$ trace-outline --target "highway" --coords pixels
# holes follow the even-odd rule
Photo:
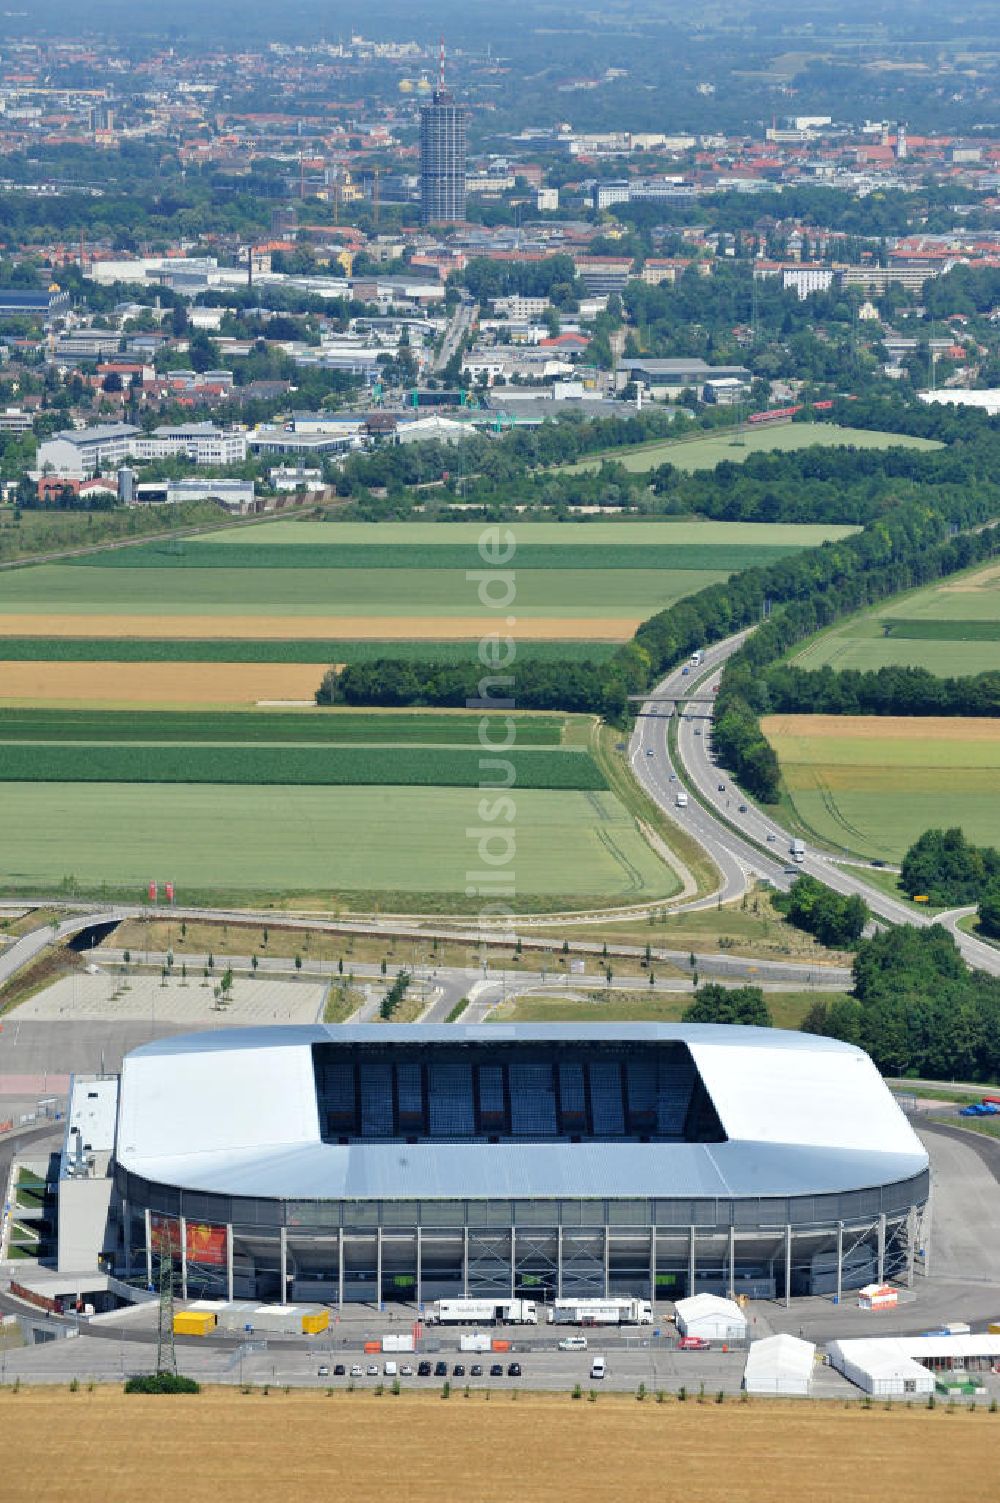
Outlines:
[[[701,666],[675,669],[652,692],[641,708],[630,746],[630,761],[637,779],[657,804],[703,846],[722,874],[719,894],[689,906],[702,906],[739,897],[756,877],[766,877],[776,887],[785,890],[801,871],[813,876],[841,894],[862,896],[875,917],[892,924],[907,923],[922,927],[940,921],[950,930],[966,963],[991,975],[1000,975],[1000,951],[957,928],[957,921],[967,909],[955,910],[937,919],[882,891],[830,854],[808,846],[802,864],[792,864],[789,854],[792,837],[769,812],[755,804],[712,759],[713,687],[724,664],[745,640],[745,631],[706,650]],[[670,704],[661,702],[679,694],[703,699],[677,719],[676,768],[667,749]],[[690,791],[687,809],[676,807],[676,793],[686,786]]]

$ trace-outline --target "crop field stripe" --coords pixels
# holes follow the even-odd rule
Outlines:
[[[55,744],[37,743],[0,743],[0,782],[196,783],[271,785],[374,785],[505,788],[506,762],[513,768],[513,787],[541,789],[601,790],[607,786],[599,768],[587,752],[580,750],[517,750],[488,754],[474,748],[369,746],[348,747],[157,745]]]
[[[199,743],[272,744],[282,743],[451,744],[472,747],[479,745],[480,715],[389,712],[382,714],[347,711],[261,713],[235,710],[230,712],[108,711],[95,712],[36,709],[0,709],[0,744],[23,742],[133,743],[154,744],[176,742],[191,746]],[[513,716],[515,746],[559,747],[565,722],[564,716]]]
[[[445,543],[434,545],[276,544],[271,547],[230,545],[195,542],[185,545],[166,542],[67,559],[58,564],[59,568],[188,570],[192,569],[255,570],[454,570],[481,569],[483,559],[476,546]],[[610,570],[627,571],[651,569],[733,571],[749,567],[764,567],[796,552],[798,544],[759,544],[747,543],[639,544],[617,543],[604,546],[522,544],[514,557],[518,571]]]
[[[890,628],[888,635],[889,639],[927,640],[960,642],[975,641],[1000,642],[1000,620],[919,619],[906,619],[886,617],[881,624]]]
[[[475,643],[450,640],[415,640],[225,639],[62,637],[40,636],[0,637],[0,661],[20,661],[275,663],[313,663],[326,666],[342,663],[362,663],[384,658],[405,661],[475,662]],[[613,642],[574,640],[533,641],[517,639],[517,661],[605,661],[617,650]]]

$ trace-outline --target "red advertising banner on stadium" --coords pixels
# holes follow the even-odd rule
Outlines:
[[[226,1227],[188,1221],[186,1228],[186,1258],[188,1262],[218,1266],[225,1266],[227,1261],[227,1242]],[[156,1253],[169,1254],[179,1259],[181,1244],[179,1219],[152,1213],[150,1219],[150,1227],[152,1251]]]
[[[157,899],[157,885],[156,881],[150,881],[148,885],[148,898],[151,903],[155,903]]]
[[[165,885],[165,896],[168,903],[173,904],[174,900],[174,886],[173,882],[167,882]]]
[[[225,1266],[227,1259],[227,1237],[225,1228],[208,1224],[188,1222],[186,1226],[187,1258],[189,1263],[194,1262],[219,1266]]]

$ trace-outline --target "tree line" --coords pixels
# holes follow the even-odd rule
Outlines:
[[[883,1073],[891,1075],[992,1082],[1000,1072],[1000,979],[967,968],[951,936],[940,925],[923,928],[903,924],[860,942],[853,966],[853,990],[848,996],[815,1003],[803,1023],[803,1031],[841,1039],[865,1050]]]
[[[843,896],[807,873],[794,880],[788,893],[777,892],[771,896],[774,906],[791,923],[811,934],[822,944],[831,948],[849,949],[855,946],[861,938],[870,915],[867,905],[859,895]]]

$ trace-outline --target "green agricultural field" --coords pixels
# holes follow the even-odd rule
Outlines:
[[[41,634],[46,634],[46,618],[63,614],[78,616],[118,614],[176,621],[184,617],[301,617],[398,618],[401,636],[413,616],[445,622],[451,617],[483,617],[475,581],[467,580],[465,570],[407,569],[304,570],[300,569],[181,569],[76,567],[62,564],[20,570],[0,576],[0,612],[37,617]],[[721,570],[681,569],[528,571],[515,577],[517,618],[579,620],[581,634],[586,636],[588,619],[614,617],[629,625],[732,573],[732,564]]]
[[[795,450],[812,446],[849,446],[861,449],[883,449],[898,447],[935,449],[942,445],[931,440],[822,423],[790,423],[782,425],[746,428],[738,436],[730,429],[697,438],[658,442],[627,449],[611,449],[602,455],[564,467],[569,473],[598,469],[601,460],[619,463],[628,471],[641,472],[669,463],[687,472],[712,468],[724,461],[740,463],[753,453]]]
[[[309,712],[204,711],[200,712],[140,711],[80,711],[30,708],[0,710],[0,744],[20,742],[79,743],[199,744],[238,743],[246,746],[279,744],[477,746],[483,716],[464,712],[324,710]],[[558,747],[573,717],[541,714],[514,715],[514,744],[518,747]],[[491,718],[505,722],[508,717],[496,711]],[[586,716],[579,723],[590,724]]]
[[[582,519],[563,522],[506,522],[498,525],[475,522],[400,522],[368,523],[344,522],[332,514],[329,521],[264,522],[202,535],[197,543],[241,550],[254,546],[272,551],[276,546],[405,547],[412,550],[460,545],[475,549],[484,536],[506,540],[508,532],[513,535],[515,568],[521,549],[540,547],[592,547],[606,550],[617,545],[684,547],[693,545],[717,547],[727,546],[808,547],[855,532],[856,527],[813,524],[757,523],[623,517],[612,521]]]
[[[843,621],[806,644],[792,659],[798,666],[813,669],[829,664],[837,669],[873,670],[884,666],[922,667],[942,676],[967,675],[1000,669],[1000,571],[994,562],[915,591],[911,591]]]
[[[468,662],[475,645],[467,641],[441,640],[392,640],[230,639],[54,637],[0,637],[0,662],[234,663],[239,664],[305,663],[327,666],[337,663],[363,663],[385,658],[404,661]],[[604,661],[617,650],[614,642],[575,640],[536,641],[517,639],[517,661]]]
[[[16,742],[5,744],[0,738],[0,781],[62,783],[196,783],[268,785],[400,785],[430,787],[505,787],[508,777],[517,788],[602,790],[608,785],[596,764],[584,749],[508,750],[499,755],[470,747],[394,746],[306,747],[284,744],[278,746],[109,744]]]
[[[978,844],[1000,844],[1000,723],[990,720],[961,720],[924,717],[915,722],[902,717],[777,716],[765,717],[762,725],[781,762],[783,790],[805,834],[832,848],[867,858],[897,862],[917,837],[930,826],[959,826]]]
[[[652,852],[621,803],[608,792],[514,790],[515,818],[511,823],[482,823],[479,789],[336,788],[179,785],[1,783],[0,788],[0,888],[13,892],[56,887],[77,891],[139,892],[152,877],[176,882],[179,900],[265,895],[276,902],[294,893],[348,906],[404,906],[476,910],[489,900],[465,890],[481,882],[482,871],[501,872],[513,888],[511,907],[557,907],[669,897],[678,888],[677,878]],[[511,860],[500,867],[486,865],[478,841],[492,837],[486,856],[507,847]]]

